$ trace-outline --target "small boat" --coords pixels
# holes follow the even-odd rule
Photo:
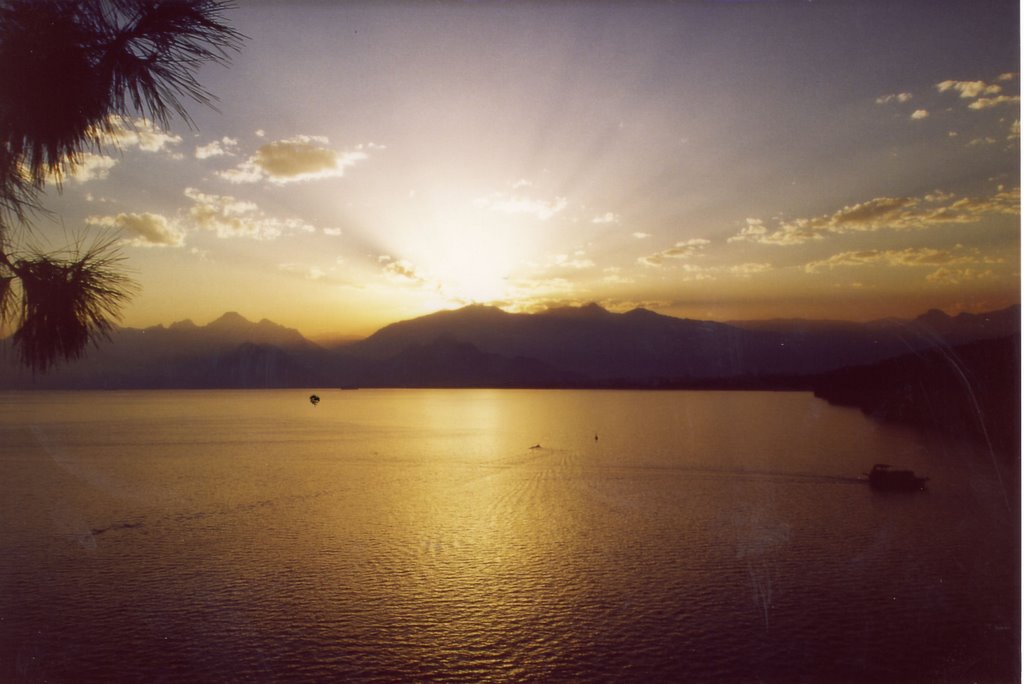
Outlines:
[[[871,487],[876,489],[890,491],[921,491],[925,489],[925,483],[930,478],[917,476],[912,470],[905,470],[893,469],[889,464],[875,464],[870,473],[866,474]]]

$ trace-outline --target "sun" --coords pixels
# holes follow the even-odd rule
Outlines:
[[[484,304],[506,301],[512,289],[510,285],[538,247],[535,237],[528,228],[509,218],[490,214],[464,201],[435,201],[429,209],[412,219],[401,232],[403,240],[395,244],[395,251],[415,266],[426,287],[434,289],[438,297],[455,306],[477,303]]]
[[[508,293],[508,264],[499,256],[467,250],[467,251],[449,255],[444,261],[442,266],[443,272],[438,274],[441,294],[458,303],[471,303],[484,304],[505,299]]]

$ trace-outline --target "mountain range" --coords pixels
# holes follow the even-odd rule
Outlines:
[[[1020,334],[1020,307],[1016,306],[984,314],[949,315],[933,310],[913,320],[888,319],[870,322],[786,320],[715,322],[676,318],[641,309],[616,314],[594,304],[529,314],[509,313],[494,307],[475,305],[395,323],[360,341],[325,347],[309,341],[297,331],[266,320],[252,322],[232,312],[202,327],[188,320],[144,329],[120,328],[84,358],[36,376],[18,366],[6,340],[0,362],[0,388],[177,388],[260,387],[677,387],[722,386],[779,387],[802,383],[801,378],[876,362],[936,347],[947,347]]]

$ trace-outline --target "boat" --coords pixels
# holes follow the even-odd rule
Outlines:
[[[870,473],[866,474],[871,488],[889,491],[921,491],[925,489],[925,484],[929,478],[917,476],[912,470],[906,470],[894,469],[891,465],[879,463],[874,465]]]

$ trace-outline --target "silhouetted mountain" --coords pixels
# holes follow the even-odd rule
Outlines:
[[[504,356],[533,358],[560,369],[591,378],[596,383],[617,382],[651,384],[776,375],[794,375],[818,373],[845,366],[868,363],[934,345],[947,339],[957,342],[997,336],[1019,328],[1019,307],[972,319],[960,317],[938,331],[924,322],[890,320],[871,323],[788,321],[727,324],[675,318],[640,309],[620,314],[608,312],[595,304],[584,307],[555,309],[537,314],[511,314],[493,307],[473,306],[453,311],[445,311],[387,326],[365,340],[345,347],[346,352],[363,359],[388,359],[407,348],[444,338],[470,343],[482,351]]]
[[[482,351],[508,357],[533,358],[559,369],[596,380],[623,378],[643,379],[679,374],[710,376],[731,373],[737,361],[729,357],[737,345],[728,343],[735,335],[734,330],[721,324],[678,319],[640,310],[624,314],[613,314],[593,304],[589,307],[556,309],[537,314],[512,314],[493,307],[473,306],[454,311],[445,311],[387,326],[365,340],[346,347],[346,352],[362,358],[377,359],[389,358],[411,346],[422,346],[441,338],[470,343]]]
[[[1002,310],[981,314],[962,313],[952,317],[937,309],[933,309],[915,319],[912,324],[922,332],[940,337],[950,344],[959,344],[981,339],[985,339],[1015,335],[1020,329],[1021,307],[1017,305]]]
[[[1012,336],[951,347],[945,346],[886,360],[872,365],[845,368],[811,379],[811,385],[816,395],[832,403],[857,407],[873,417],[883,420],[913,423],[956,434],[985,438],[1005,452],[1019,455],[1020,423],[1020,332]]]
[[[934,346],[992,337],[1009,329],[1019,332],[1019,307],[984,315],[947,316],[935,311],[912,321],[887,320],[870,323],[806,321],[776,321],[727,324],[676,318],[641,309],[618,314],[592,305],[554,309],[539,314],[512,314],[493,307],[472,306],[392,324],[359,342],[329,351],[308,341],[298,332],[265,320],[255,324],[232,312],[203,327],[188,321],[142,329],[120,329],[85,358],[36,377],[18,366],[10,353],[0,367],[0,388],[69,388],[358,386],[631,387],[807,387],[806,377],[848,366],[863,365]]]
[[[307,385],[318,373],[325,351],[307,340],[298,331],[264,320],[254,324],[236,313],[230,313],[205,326],[198,326],[189,320],[143,329],[122,328],[113,332],[110,339],[91,349],[83,359],[59,366],[47,374],[34,376],[16,364],[9,341],[4,341],[0,367],[0,387],[19,388],[148,388],[263,387]]]

